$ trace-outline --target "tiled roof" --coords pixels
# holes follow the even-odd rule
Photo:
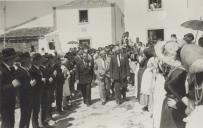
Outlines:
[[[109,2],[105,0],[74,0],[64,5],[57,6],[56,9],[65,9],[80,8],[87,8],[102,7],[106,7],[111,6],[112,3]]]
[[[25,28],[13,30],[7,33],[6,32],[6,36],[7,40],[9,38],[15,39],[16,38],[27,38],[40,37],[45,35],[51,32],[53,32],[53,28],[51,27],[34,27],[32,28]],[[0,35],[0,40],[2,40],[3,39],[3,35]]]

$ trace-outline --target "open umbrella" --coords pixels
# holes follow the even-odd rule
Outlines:
[[[191,21],[187,21],[181,24],[182,27],[189,28],[195,30],[203,31],[203,21],[201,20],[189,20]]]

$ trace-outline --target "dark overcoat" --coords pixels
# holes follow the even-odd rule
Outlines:
[[[94,63],[92,59],[89,60],[86,65],[84,63],[82,59],[78,59],[78,61],[76,65],[76,69],[75,74],[76,80],[79,80],[79,84],[90,84],[92,82],[93,78],[93,65]]]
[[[120,63],[120,67],[119,67],[117,59],[117,55],[115,55],[111,58],[110,67],[110,77],[114,80],[119,81],[123,83],[123,80],[125,84],[123,84],[121,85],[127,86],[127,76],[131,75],[130,74],[130,70],[128,58],[126,55],[121,55]]]

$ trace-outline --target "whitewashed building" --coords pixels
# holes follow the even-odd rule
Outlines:
[[[62,48],[62,51],[66,52],[69,48],[76,46],[76,43],[70,43],[76,41],[82,46],[89,46],[93,48],[96,48],[105,46],[109,44],[115,43],[121,40],[122,35],[125,29],[124,20],[124,15],[122,9],[115,3],[110,2],[105,0],[75,0],[67,4],[59,6],[53,8],[54,14],[54,25],[56,29],[59,34],[59,36]],[[117,0],[121,2],[123,1],[121,0]]]
[[[185,33],[192,32],[195,36],[197,32],[189,29],[184,28],[180,26],[183,22],[190,20],[199,19],[203,16],[203,0],[125,0],[125,25],[126,31],[130,31],[130,37],[135,41],[138,36],[142,42],[147,43],[150,39],[153,36],[158,39],[167,40],[169,39],[171,34],[176,34],[179,39],[181,39]],[[203,35],[199,31],[199,36]]]

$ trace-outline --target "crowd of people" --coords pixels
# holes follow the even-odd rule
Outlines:
[[[187,120],[192,120],[187,118],[197,106],[202,104],[202,81],[201,77],[203,69],[201,66],[202,41],[203,37],[199,38],[199,46],[194,43],[194,36],[190,33],[185,35],[181,41],[178,40],[175,34],[172,34],[170,40],[166,42],[161,41],[155,42],[149,42],[146,46],[138,40],[134,44],[129,38],[129,33],[125,32],[123,37],[121,43],[98,48],[97,50],[88,48],[71,48],[64,56],[54,55],[46,53],[45,54],[24,52],[17,52],[12,48],[3,49],[1,54],[0,77],[0,101],[1,123],[1,128],[14,128],[15,120],[15,112],[16,104],[20,105],[20,121],[19,128],[29,128],[31,119],[33,128],[55,126],[54,116],[62,114],[64,110],[68,110],[72,104],[72,100],[79,92],[82,95],[84,104],[88,107],[92,104],[91,89],[94,84],[98,86],[101,105],[105,105],[110,100],[115,99],[115,103],[119,105],[128,100],[126,94],[129,90],[128,85],[134,86],[135,97],[140,104],[143,105],[143,111],[148,111],[153,119],[153,128],[185,128]]]

